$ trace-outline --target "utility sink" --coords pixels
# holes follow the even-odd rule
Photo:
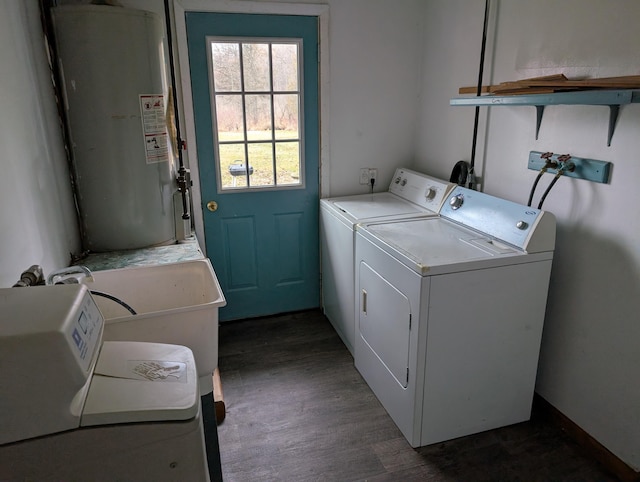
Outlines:
[[[82,281],[92,291],[98,291],[114,296],[131,307],[138,314],[134,315],[115,301],[95,294],[93,297],[105,319],[104,341],[141,341],[174,344],[187,346],[193,351],[198,371],[200,391],[202,395],[212,392],[212,375],[218,363],[218,309],[227,304],[212,266],[208,258],[175,263],[107,270],[93,272],[93,281],[86,279]]]

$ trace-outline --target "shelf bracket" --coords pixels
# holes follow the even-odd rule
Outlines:
[[[451,98],[450,105],[456,106],[516,106],[523,105],[536,107],[536,140],[538,140],[545,105],[589,105],[608,106],[610,110],[607,146],[611,146],[611,141],[615,130],[620,108],[623,104],[640,103],[640,89],[627,89],[611,90],[605,89],[603,90],[587,90],[571,92],[561,92],[545,94],[501,95],[490,95],[471,97]]]
[[[544,105],[537,105],[535,106],[536,110],[536,130],[535,139],[538,140],[539,132],[541,125],[543,115],[544,111]]]
[[[611,142],[615,129],[619,112],[620,105],[609,105],[610,113],[609,120],[608,133],[607,146],[611,147]]]

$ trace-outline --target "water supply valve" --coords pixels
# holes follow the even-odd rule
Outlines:
[[[44,285],[45,283],[42,266],[37,265],[33,265],[23,272],[20,277],[20,280],[15,283],[12,287],[26,287],[40,285]]]

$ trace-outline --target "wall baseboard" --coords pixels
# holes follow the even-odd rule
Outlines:
[[[623,482],[640,482],[640,472],[635,471],[595,439],[537,393],[535,393],[533,404],[533,413],[535,417],[539,417],[549,421],[560,428],[572,439],[583,448],[587,455],[598,461],[601,465]]]

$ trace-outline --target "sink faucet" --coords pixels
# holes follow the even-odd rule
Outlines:
[[[78,283],[78,280],[76,276],[71,277],[70,275],[78,274],[82,275],[89,281],[93,281],[93,277],[91,271],[87,267],[78,265],[59,269],[51,272],[47,278],[46,283],[48,285],[66,283],[64,282]],[[66,276],[69,281],[64,280]]]

